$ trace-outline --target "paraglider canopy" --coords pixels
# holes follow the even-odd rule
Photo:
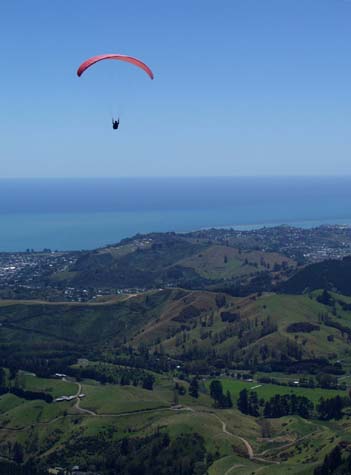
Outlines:
[[[151,79],[155,79],[153,73],[149,67],[144,63],[138,59],[133,57],[119,54],[103,54],[105,55],[100,55],[92,57],[83,62],[79,67],[76,74],[80,77],[87,69],[96,63],[100,61],[110,59],[122,61],[127,62],[133,64],[138,67],[145,71]]]

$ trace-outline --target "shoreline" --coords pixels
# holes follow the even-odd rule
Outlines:
[[[349,219],[337,219],[333,220],[327,219],[296,220],[286,221],[270,221],[259,223],[222,225],[218,225],[194,227],[189,226],[188,230],[171,228],[144,230],[139,230],[121,235],[113,239],[106,237],[101,240],[93,238],[90,245],[83,244],[74,246],[54,246],[50,245],[50,238],[45,242],[36,246],[30,245],[24,245],[17,248],[11,246],[10,250],[6,244],[2,245],[0,236],[0,253],[25,253],[29,248],[35,252],[43,252],[44,249],[49,249],[53,252],[83,252],[118,245],[122,240],[132,238],[137,235],[146,235],[152,233],[168,233],[173,232],[177,234],[187,234],[212,230],[231,230],[239,232],[243,232],[258,231],[263,229],[284,227],[288,228],[305,229],[315,229],[321,227],[333,227],[343,229],[351,228],[351,218]],[[84,226],[81,227],[79,223],[64,223],[63,228],[70,233],[74,227],[78,233],[80,240],[84,241],[88,229],[84,230]],[[55,225],[49,234],[60,232],[60,223],[57,230]],[[92,214],[104,216],[109,215],[115,215],[115,213],[93,213]],[[93,222],[87,227],[93,229],[95,226]],[[47,216],[56,217],[59,213],[54,213]],[[66,212],[61,214],[66,217]],[[91,213],[87,213],[87,216],[91,216]],[[1,213],[0,215],[0,227],[1,225]],[[25,239],[22,234],[21,240]],[[37,234],[40,235],[40,229]],[[32,239],[36,240],[33,235]]]

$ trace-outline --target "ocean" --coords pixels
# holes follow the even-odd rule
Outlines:
[[[351,224],[351,177],[211,177],[207,178],[117,178],[93,179],[0,179],[0,251],[24,251],[28,248],[36,250],[47,248],[54,250],[72,250],[91,249],[114,243],[136,234],[157,231],[170,231],[183,232],[212,227],[233,227],[239,229],[246,229],[284,224],[306,227],[311,227],[323,224]]]

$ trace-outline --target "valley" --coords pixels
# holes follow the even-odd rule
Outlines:
[[[134,473],[168,473],[170,465],[175,473],[219,475],[279,474],[314,475],[334,450],[343,454],[339,465],[346,463],[351,441],[351,296],[347,285],[339,286],[340,272],[346,275],[351,270],[350,259],[299,262],[296,257],[272,246],[272,240],[257,250],[256,241],[243,247],[234,246],[222,232],[209,231],[209,235],[162,235],[134,238],[119,245],[79,255],[63,268],[56,268],[42,280],[38,278],[37,298],[3,298],[0,303],[0,465],[13,467],[16,473],[69,474],[78,470],[87,474]],[[57,299],[69,283],[72,288],[89,289],[90,298],[82,301]],[[57,285],[54,299],[51,292],[53,283]],[[327,239],[335,238],[335,229]]]

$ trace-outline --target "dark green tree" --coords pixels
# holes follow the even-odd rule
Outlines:
[[[337,396],[334,398],[327,399],[321,398],[317,407],[318,417],[323,420],[327,420],[334,419],[339,420],[342,416],[343,402],[341,396]]]
[[[13,458],[15,462],[20,464],[23,463],[23,449],[22,445],[18,442],[15,442],[13,449]]]
[[[333,299],[329,292],[325,289],[324,290],[321,295],[317,297],[317,301],[325,305],[331,305],[333,301]]]
[[[229,389],[226,393],[225,400],[226,407],[229,408],[233,407],[233,405],[231,395],[229,391]]]
[[[242,389],[244,390],[240,391],[238,400],[237,405],[238,409],[244,414],[248,414],[249,413],[248,396],[248,392],[246,389]]]
[[[210,385],[210,394],[212,398],[216,401],[220,401],[223,397],[223,388],[221,382],[218,380],[213,380]]]
[[[259,403],[257,395],[257,393],[253,391],[251,391],[249,395],[248,408],[249,414],[255,417],[257,417],[260,415],[259,412]]]
[[[332,475],[337,468],[341,465],[343,461],[342,462],[341,450],[339,446],[336,446],[325,458],[322,466],[316,468],[314,472],[314,475]],[[345,474],[351,472],[347,472],[343,471],[339,473]]]
[[[199,387],[197,378],[193,378],[191,381],[188,392],[189,392],[189,395],[195,398],[198,398],[199,396]]]
[[[5,368],[0,368],[0,387],[5,387],[7,386],[7,382],[6,373],[4,369]]]
[[[153,385],[155,381],[155,379],[153,375],[148,375],[144,378],[143,383],[142,387],[145,389],[152,390],[153,390]]]

